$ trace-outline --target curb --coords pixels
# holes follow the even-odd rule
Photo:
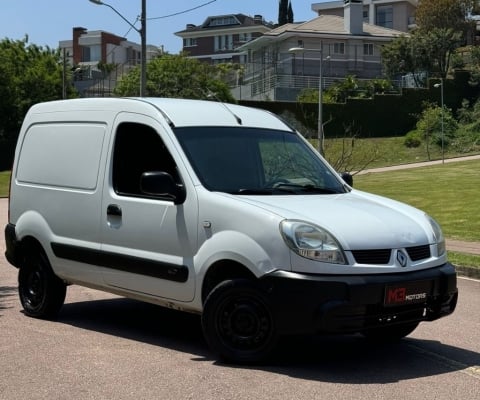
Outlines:
[[[475,279],[479,279],[480,281],[480,268],[469,267],[465,266],[454,265],[458,275],[464,277]]]

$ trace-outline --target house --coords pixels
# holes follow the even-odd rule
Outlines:
[[[238,50],[249,54],[244,79],[244,87],[237,89],[236,97],[257,99],[268,98],[274,100],[295,100],[299,91],[306,87],[319,87],[320,70],[322,70],[322,87],[348,75],[354,75],[360,79],[370,79],[382,77],[381,46],[406,33],[363,22],[363,4],[359,1],[345,1],[343,6],[344,16],[322,14],[310,21],[283,25],[242,46]],[[293,53],[292,48],[298,50]]]
[[[415,12],[418,5],[418,0],[359,0],[363,5],[362,12],[363,21],[367,23],[393,29],[404,32],[408,32],[415,27]],[[343,16],[345,1],[330,1],[321,3],[314,3],[310,8],[319,15],[332,15]]]
[[[75,86],[81,95],[89,95],[103,96],[112,91],[118,79],[132,68],[141,63],[141,45],[127,40],[127,39],[105,31],[99,30],[90,31],[82,27],[74,27],[72,33],[72,39],[59,41],[59,47],[64,56],[64,61],[72,70],[72,76]],[[151,45],[147,45],[147,61],[161,53],[161,49]],[[95,86],[96,93],[86,93]],[[108,67],[102,69],[102,65]]]
[[[253,17],[242,14],[228,14],[230,15],[210,16],[200,25],[187,24],[186,29],[175,33],[175,34],[183,39],[183,45],[182,50],[191,57],[212,63],[223,63],[227,62],[242,63],[246,62],[246,53],[235,51],[238,47],[250,41],[259,37],[273,28],[272,24],[266,22],[260,14]]]

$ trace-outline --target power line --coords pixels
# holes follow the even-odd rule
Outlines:
[[[206,6],[213,3],[217,1],[218,0],[211,0],[207,2],[199,5],[195,7],[178,12],[164,16],[147,18],[147,20],[155,20],[162,19],[187,13]],[[126,37],[130,32],[133,28],[133,27],[140,19],[139,15],[137,17],[128,30],[122,37]],[[107,53],[106,58],[108,58],[108,56],[114,52],[117,47],[121,47],[118,45],[116,45]]]
[[[184,14],[197,9],[201,8],[217,1],[218,0],[212,0],[205,3],[195,7],[182,11],[167,15],[164,16],[147,18],[147,20],[153,20],[162,19],[170,17],[179,15]]]

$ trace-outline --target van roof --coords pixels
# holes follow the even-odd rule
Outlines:
[[[292,131],[292,128],[268,111],[232,104],[212,101],[168,98],[87,98],[55,101],[37,104],[32,108],[31,112],[38,113],[57,111],[61,112],[90,111],[124,111],[144,113],[149,112],[148,108],[152,106],[160,112],[171,126],[179,127],[194,126],[240,126],[264,128]]]

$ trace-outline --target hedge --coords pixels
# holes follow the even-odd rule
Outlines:
[[[403,88],[400,94],[377,94],[371,99],[360,99],[350,98],[343,104],[323,104],[323,114],[325,137],[343,137],[346,129],[350,129],[357,135],[361,137],[383,137],[402,136],[414,128],[417,120],[422,111],[424,102],[441,103],[441,89],[433,86],[440,80],[431,79],[427,88]],[[279,115],[285,112],[293,113],[298,121],[313,131],[317,130],[318,107],[317,103],[274,102],[240,101],[241,104],[268,110]],[[479,89],[469,84],[469,73],[465,71],[457,71],[452,79],[444,80],[444,104],[455,112],[462,104],[463,99],[475,101],[479,93]]]

